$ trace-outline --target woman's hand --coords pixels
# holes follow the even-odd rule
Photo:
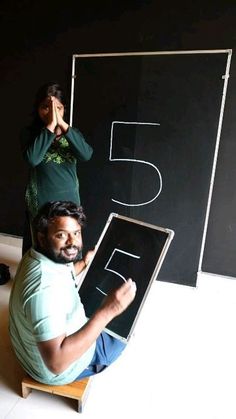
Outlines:
[[[60,104],[58,107],[56,103],[54,103],[55,110],[57,121],[57,127],[59,127],[60,128],[62,132],[66,132],[68,130],[69,126],[64,120],[63,118],[64,116],[64,106]]]
[[[48,99],[48,109],[46,126],[50,131],[54,133],[59,134],[66,132],[68,130],[69,126],[63,119],[64,115],[64,107],[62,103],[58,101],[57,97],[51,96]]]
[[[48,99],[48,110],[47,119],[47,123],[46,127],[52,132],[54,133],[55,129],[57,125],[57,117],[56,108],[55,104],[54,97],[50,96]]]

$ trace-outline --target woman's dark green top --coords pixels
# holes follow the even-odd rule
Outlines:
[[[43,128],[36,133],[33,128],[27,128],[22,131],[21,136],[21,145],[24,158],[30,166],[29,179],[25,194],[26,204],[31,217],[34,217],[37,213],[39,208],[47,202],[57,200],[68,200],[80,205],[79,182],[77,174],[78,164],[79,161],[86,161],[91,158],[93,151],[92,147],[87,143],[79,130],[75,128],[69,127],[68,131],[57,141],[56,135],[46,128]]]

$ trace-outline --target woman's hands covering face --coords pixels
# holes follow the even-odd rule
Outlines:
[[[38,112],[41,119],[44,123],[47,128],[52,132],[58,131],[58,130],[62,132],[66,132],[68,128],[68,124],[64,121],[63,116],[64,118],[64,106],[57,98],[53,96],[49,96],[39,107],[39,108]]]

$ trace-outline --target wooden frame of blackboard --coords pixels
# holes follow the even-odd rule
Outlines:
[[[96,248],[94,257],[88,266],[80,282],[79,289],[80,298],[84,306],[87,318],[90,318],[102,302],[104,298],[111,290],[120,286],[128,277],[132,277],[137,286],[137,292],[134,300],[125,312],[111,321],[105,329],[109,334],[121,340],[126,342],[130,339],[142,308],[150,289],[152,283],[157,277],[171,242],[174,236],[173,230],[157,226],[120,215],[115,213],[111,213],[100,236]]]

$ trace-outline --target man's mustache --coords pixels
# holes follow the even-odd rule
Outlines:
[[[76,250],[80,251],[82,249],[80,247],[72,245],[67,245],[69,246],[65,246],[60,249],[63,250]]]

